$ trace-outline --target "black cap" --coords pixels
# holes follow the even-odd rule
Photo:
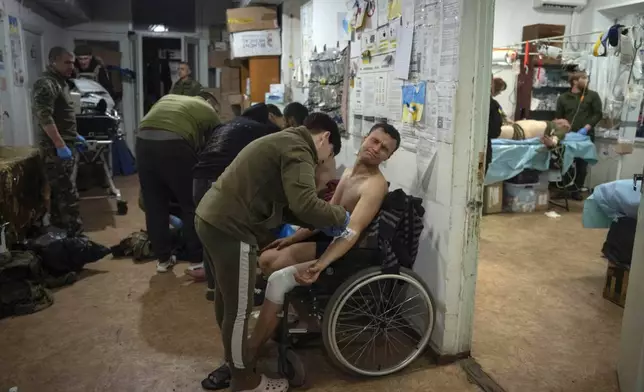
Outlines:
[[[92,48],[86,45],[80,45],[75,48],[74,53],[77,56],[91,56],[92,54]]]

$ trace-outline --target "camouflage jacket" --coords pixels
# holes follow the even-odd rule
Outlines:
[[[198,95],[202,88],[199,82],[191,78],[185,78],[187,79],[179,80],[174,83],[169,93],[172,94],[190,96],[194,96]]]
[[[70,93],[70,89],[66,78],[49,66],[40,78],[34,83],[33,92],[33,106],[34,115],[42,131],[40,141],[46,143],[50,141],[43,129],[45,125],[55,124],[61,137],[68,143],[73,143],[78,135],[73,101]]]

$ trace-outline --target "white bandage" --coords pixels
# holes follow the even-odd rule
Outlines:
[[[353,237],[357,235],[356,231],[353,230],[349,228],[346,228],[340,235],[334,238],[334,240],[341,239],[347,240],[351,240]]]
[[[295,266],[290,266],[274,272],[269,276],[264,298],[278,305],[282,305],[284,303],[285,295],[298,285],[294,277],[297,270]]]

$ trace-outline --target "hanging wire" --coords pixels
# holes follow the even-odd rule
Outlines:
[[[512,44],[499,46],[499,48],[521,47],[528,43],[534,43],[532,44],[541,43],[547,43],[551,41],[560,42],[554,40],[568,40],[569,43],[570,38],[601,34],[605,33],[608,30],[604,29],[604,30],[575,34],[555,36],[546,38],[540,38],[529,40],[527,40]],[[625,29],[631,29],[635,27],[640,27],[637,25],[636,25],[622,27]]]

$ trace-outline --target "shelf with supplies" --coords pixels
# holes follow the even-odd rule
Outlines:
[[[553,120],[558,97],[569,90],[568,77],[570,73],[576,71],[576,65],[564,64],[557,58],[543,57],[531,54],[529,60],[525,61],[525,66],[518,76],[517,85],[515,119],[522,119],[526,118],[540,120]],[[551,37],[561,37],[565,32],[565,26],[561,25],[537,24],[523,27],[523,41],[532,54],[538,52],[538,39],[546,40]],[[549,46],[560,47],[560,43],[556,42]]]

